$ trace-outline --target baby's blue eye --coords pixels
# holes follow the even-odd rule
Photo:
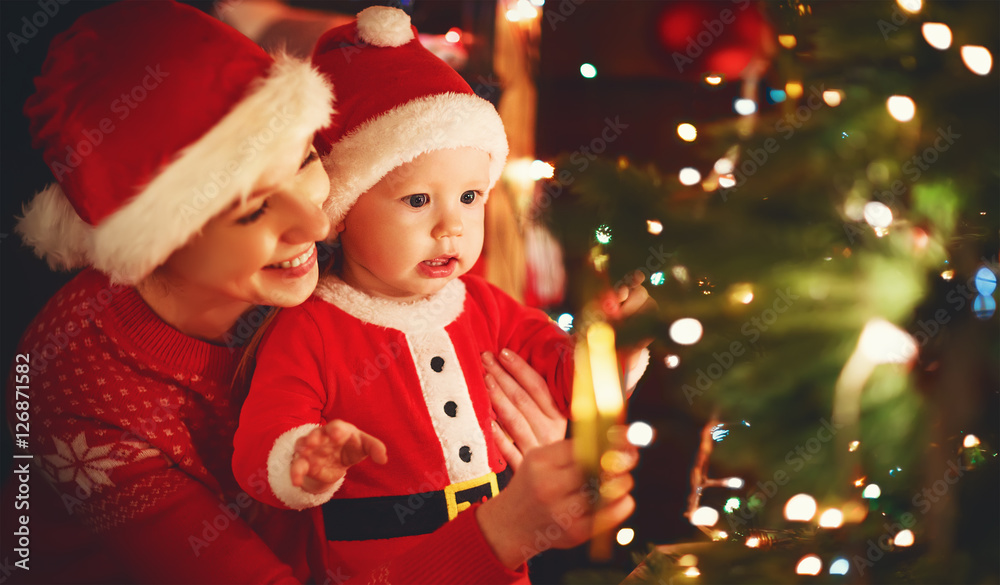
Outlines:
[[[461,196],[461,202],[464,204],[470,204],[475,201],[478,194],[476,191],[470,190],[464,192]]]
[[[405,202],[412,207],[417,208],[424,206],[428,200],[428,196],[425,194],[415,194],[405,197],[404,200]]]

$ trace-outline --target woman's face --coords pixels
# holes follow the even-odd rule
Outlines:
[[[316,242],[326,238],[331,223],[321,208],[330,188],[328,176],[311,145],[304,144],[305,156],[273,164],[259,179],[249,197],[208,222],[199,234],[170,257],[157,271],[158,275],[178,291],[221,306],[237,301],[251,305],[294,306],[308,298],[316,286],[318,275]]]

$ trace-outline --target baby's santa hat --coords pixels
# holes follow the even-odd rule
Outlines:
[[[407,13],[395,8],[375,6],[360,11],[356,22],[332,29],[321,37],[313,53],[313,63],[336,83],[338,90],[337,113],[332,124],[316,136],[331,183],[331,193],[324,207],[335,225],[340,222],[359,197],[395,168],[431,151],[464,147],[478,148],[490,154],[490,189],[495,184],[506,161],[508,144],[501,120],[493,105],[478,96],[454,69],[421,45]]]
[[[308,63],[281,56],[275,60],[239,32],[192,7],[172,1],[125,1],[86,14],[52,41],[41,75],[35,79],[36,91],[24,105],[34,142],[58,181],[34,196],[15,229],[54,268],[72,269],[92,265],[120,284],[135,284],[161,264],[215,216],[249,194],[256,180],[268,169],[297,164],[315,131],[329,123],[332,112],[332,89],[329,82]]]

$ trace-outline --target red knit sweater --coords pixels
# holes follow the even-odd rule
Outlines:
[[[33,459],[15,458],[15,468],[29,462],[29,473],[17,473],[5,487],[3,550],[13,582],[78,583],[292,583],[309,578],[308,554],[321,558],[306,514],[260,506],[236,485],[231,470],[232,441],[236,419],[229,404],[229,384],[242,349],[207,343],[181,334],[158,318],[133,288],[110,285],[105,275],[87,269],[58,292],[31,324],[19,347],[19,355],[28,355],[27,381],[12,368],[6,412],[13,431],[24,435],[28,447],[17,451]],[[27,562],[18,567],[17,544],[8,541],[25,516],[30,533]],[[26,476],[29,496],[15,501],[18,489]]]

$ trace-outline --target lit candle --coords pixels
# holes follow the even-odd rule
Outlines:
[[[599,414],[611,420],[615,423],[619,423],[624,407],[624,403],[616,351],[615,346],[615,334],[611,326],[604,322],[599,322],[592,325],[587,331],[587,340],[596,406]]]
[[[605,322],[596,322],[587,327],[585,334],[578,339],[575,351],[575,368],[571,406],[575,457],[590,481],[601,476],[601,458],[610,447],[609,432],[612,427],[622,422],[624,411],[624,401],[615,345],[615,336],[613,328]],[[595,560],[609,559],[611,555],[611,541],[607,538],[594,538],[591,543],[590,557]]]

